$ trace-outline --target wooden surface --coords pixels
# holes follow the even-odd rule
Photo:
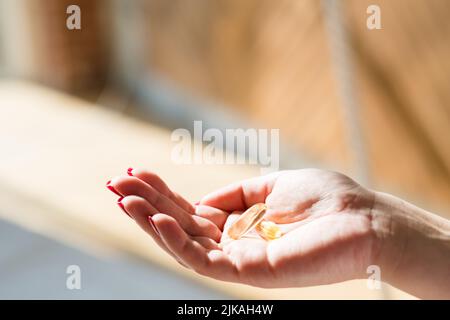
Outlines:
[[[28,228],[100,255],[114,254],[117,250],[129,252],[214,288],[239,298],[308,299],[318,298],[361,299],[381,299],[381,291],[367,289],[365,281],[352,281],[340,284],[298,289],[267,290],[216,281],[199,276],[178,266],[166,255],[127,217],[115,206],[115,197],[105,187],[105,182],[111,177],[124,173],[129,166],[147,168],[157,171],[176,190],[193,201],[212,189],[230,182],[259,174],[259,170],[255,167],[241,166],[176,166],[170,160],[171,143],[169,131],[106,110],[72,97],[28,83],[1,81],[0,86],[0,143],[1,155],[0,178],[0,199],[3,217]],[[409,298],[411,297],[393,288],[387,290],[391,298]]]

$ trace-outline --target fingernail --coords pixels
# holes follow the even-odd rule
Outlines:
[[[153,221],[152,217],[150,216],[149,215],[148,220],[151,226],[157,235],[161,235],[160,234],[156,226]]]
[[[133,176],[132,172],[133,170],[133,168],[129,168],[127,169],[127,173],[129,176]]]
[[[130,214],[126,211],[124,206],[122,202],[121,202],[123,199],[123,197],[120,197],[117,201],[118,206],[131,218],[132,218]]]
[[[120,193],[115,190],[113,186],[110,185],[111,181],[112,180],[109,180],[106,185],[107,188],[114,193],[119,196],[123,196]]]
[[[200,201],[198,201],[193,204],[195,205],[199,205],[200,203]]]

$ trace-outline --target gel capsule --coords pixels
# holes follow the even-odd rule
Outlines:
[[[268,241],[276,239],[282,237],[282,232],[280,228],[274,223],[270,221],[264,221],[263,219],[266,212],[267,207],[264,203],[260,203],[254,205],[244,212],[233,224],[228,230],[228,234],[231,239],[237,240],[253,229],[256,229],[257,233],[264,239]]]
[[[239,239],[261,222],[265,213],[267,207],[264,203],[260,203],[254,205],[248,209],[243,213],[240,216],[232,225],[228,230],[228,234],[231,238],[235,240]]]
[[[270,221],[262,221],[257,225],[256,226],[256,230],[261,237],[266,240],[273,240],[281,237],[282,236],[282,232],[280,228],[274,223]]]

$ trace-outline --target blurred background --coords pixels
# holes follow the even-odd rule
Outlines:
[[[230,182],[259,174],[257,166],[176,165],[172,163],[170,134],[174,128],[193,129],[193,120],[202,120],[205,128],[280,128],[280,170],[310,166],[342,171],[368,187],[395,194],[429,210],[450,218],[450,19],[450,2],[443,0],[322,0],[245,0],[130,0],[0,0],[0,194],[0,244],[0,298],[324,298],[411,298],[388,285],[380,291],[368,290],[364,281],[301,289],[267,290],[222,283],[194,275],[180,268],[154,246],[145,235],[119,212],[104,185],[112,176],[123,174],[129,166],[148,168],[158,172],[175,189],[193,202],[210,190]],[[65,286],[67,265],[80,265],[85,285],[81,290],[68,290]],[[78,5],[81,10],[81,30],[69,30],[66,26],[69,5]],[[381,8],[381,30],[369,30],[367,8],[374,3]]]

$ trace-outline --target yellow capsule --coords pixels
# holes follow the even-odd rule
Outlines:
[[[278,238],[282,236],[281,230],[274,222],[268,221],[263,220],[267,207],[264,203],[260,203],[254,205],[244,212],[240,216],[232,225],[228,230],[228,234],[230,238],[234,240],[238,240],[254,228],[257,232],[264,240],[273,240]]]
[[[282,236],[282,232],[280,228],[274,223],[270,221],[262,221],[256,226],[256,230],[260,236],[266,240],[272,240],[280,238]]]
[[[266,209],[266,205],[263,203],[259,203],[254,205],[248,209],[243,213],[240,216],[232,225],[228,230],[228,234],[232,239],[236,240],[240,238],[253,229],[256,225],[260,223],[265,213]]]

